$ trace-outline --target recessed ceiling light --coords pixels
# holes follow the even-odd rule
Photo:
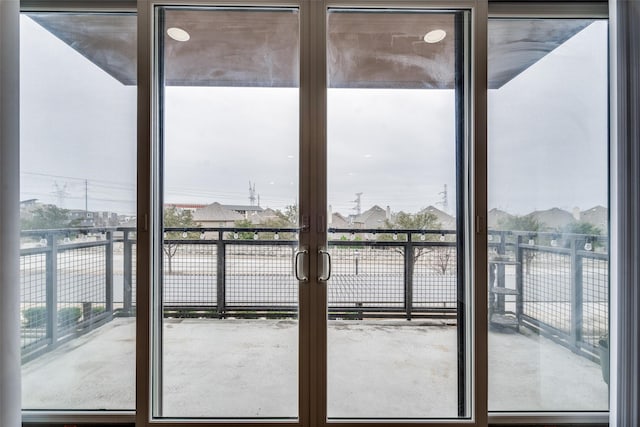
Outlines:
[[[188,41],[190,38],[190,36],[188,32],[180,28],[176,27],[172,27],[167,30],[167,32],[168,36],[177,41],[184,42]]]
[[[429,32],[424,36],[424,41],[428,43],[436,43],[442,41],[446,36],[446,31],[445,31],[441,29],[437,29]]]

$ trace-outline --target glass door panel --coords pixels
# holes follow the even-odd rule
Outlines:
[[[297,9],[219,8],[166,8],[157,9],[161,86],[161,138],[163,237],[161,279],[157,286],[156,367],[154,414],[160,417],[251,418],[298,418],[298,284],[291,265],[298,242],[297,216],[299,127],[299,21]]]
[[[488,112],[489,122],[488,182],[489,208],[488,218],[489,286],[489,409],[493,411],[606,411],[609,406],[609,239],[608,148],[609,144],[608,77],[608,26],[606,20],[582,19],[494,19],[489,22],[489,73]],[[504,72],[513,69],[522,71],[516,74]]]
[[[328,242],[333,271],[328,281],[327,382],[329,419],[394,418],[449,418],[466,416],[464,305],[463,230],[461,224],[464,147],[465,12],[390,11],[333,9],[328,13],[327,46],[328,76]]]

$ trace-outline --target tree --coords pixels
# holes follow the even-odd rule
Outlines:
[[[524,231],[537,232],[543,229],[543,224],[537,219],[531,215],[527,215],[523,216],[515,216],[499,221],[498,228],[502,230],[517,231]],[[536,252],[531,250],[525,250],[523,253],[526,274],[530,274],[532,261],[536,258]]]
[[[602,232],[600,228],[591,223],[583,221],[574,221],[557,230],[560,235],[573,234],[591,236],[595,237],[586,239],[591,242],[593,248],[599,246],[598,236],[600,236]],[[571,240],[576,240],[575,236],[567,238],[563,237],[561,245],[567,248],[571,246]]]
[[[298,216],[298,209],[297,205],[289,205],[285,207],[284,212],[280,210],[275,210],[275,216],[264,220],[259,225],[259,227],[264,228],[282,229],[287,228],[294,228],[297,226]],[[234,221],[234,227],[239,228],[250,228],[258,226],[247,219]],[[237,238],[241,240],[249,240],[254,238],[254,232],[244,232],[240,231]],[[294,233],[286,232],[279,232],[278,237],[285,240],[289,240],[294,239]],[[263,239],[275,239],[275,231],[271,232],[261,232],[260,235]]]
[[[56,229],[72,227],[79,225],[79,220],[69,220],[69,210],[60,208],[54,205],[46,205],[35,208],[30,217],[21,217],[21,226],[23,230],[35,230]]]
[[[178,209],[172,206],[164,209],[163,216],[163,227],[166,228],[180,227],[186,230],[172,231],[165,231],[164,236],[164,241],[171,240],[194,239],[198,237],[198,232],[187,232],[186,229],[201,226],[193,220],[191,211],[187,210]],[[168,273],[172,274],[172,259],[175,255],[178,247],[178,243],[163,243],[163,252],[167,255],[168,265]],[[186,231],[186,236],[184,235]]]
[[[601,235],[601,231],[599,227],[595,226],[594,224],[583,221],[575,221],[566,225],[559,230],[558,231],[562,233],[571,234],[579,234],[597,236]]]
[[[441,225],[436,215],[430,212],[421,212],[414,214],[410,214],[403,212],[399,212],[393,216],[393,221],[386,219],[384,224],[386,229],[407,230],[436,230],[441,229]],[[423,255],[433,251],[434,249],[421,246],[415,248],[414,255],[414,262]],[[425,240],[431,241],[435,241],[439,236],[433,234],[425,235]],[[422,241],[421,236],[417,235],[413,235],[411,240],[418,241]],[[390,240],[389,234],[385,234],[380,237],[380,240]],[[448,263],[448,259],[445,261]]]
[[[502,230],[517,231],[528,231],[537,232],[542,230],[543,224],[537,219],[531,215],[526,215],[524,216],[514,216],[500,220],[498,224],[498,228]]]
[[[438,229],[442,227],[436,215],[429,212],[422,212],[415,214],[409,214],[404,212],[400,212],[394,215],[393,222],[386,218],[385,223],[385,227],[389,229],[395,229],[428,230]]]
[[[241,219],[243,220],[237,220],[234,222],[234,226],[238,228],[250,228],[254,226],[252,222],[250,220],[246,219]],[[253,239],[253,233],[251,232],[239,232],[238,235],[238,239],[243,240],[249,240]]]
[[[298,224],[299,217],[299,213],[298,204],[288,205],[284,207],[284,212],[277,211],[277,214],[282,216],[287,222],[289,226],[296,227]]]

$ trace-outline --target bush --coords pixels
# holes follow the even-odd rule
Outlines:
[[[68,307],[58,310],[58,326],[71,326],[76,324],[79,320],[82,315],[82,310],[78,307]]]
[[[100,315],[104,313],[106,310],[107,309],[103,306],[93,306],[91,310],[91,317],[95,317]]]
[[[44,327],[46,324],[47,308],[42,306],[40,307],[32,307],[27,309],[23,311],[23,315],[25,322],[25,327],[31,328]]]

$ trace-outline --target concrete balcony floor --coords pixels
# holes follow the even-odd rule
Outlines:
[[[298,323],[292,320],[264,320],[166,319],[163,329],[163,414],[170,417],[295,417],[297,413]],[[368,321],[331,321],[328,330],[328,412],[330,417],[344,418],[455,417],[457,412],[457,382],[456,327],[432,321]],[[135,324],[133,319],[119,318],[23,365],[23,408],[28,409],[104,409],[125,410],[134,408]],[[489,332],[489,394],[490,410],[546,411],[576,410],[585,411],[608,409],[608,388],[602,378],[600,366],[547,339],[521,329],[521,333],[507,330]]]

